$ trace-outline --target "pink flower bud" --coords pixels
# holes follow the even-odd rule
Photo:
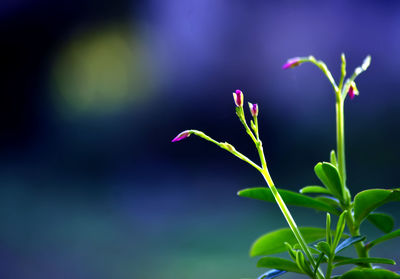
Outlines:
[[[257,117],[258,116],[258,112],[259,112],[258,106],[257,104],[253,104],[249,102],[249,104],[248,102],[251,114],[253,117]]]
[[[296,58],[292,58],[287,61],[282,67],[282,69],[286,69],[295,67],[301,64],[300,58],[298,57],[294,57]]]
[[[351,100],[352,99],[356,96],[354,95],[359,95],[359,92],[354,81],[352,81],[349,88],[348,93],[348,94]]]
[[[354,89],[353,86],[350,86],[348,93],[351,100],[352,99],[353,99],[355,95],[354,93]]]
[[[244,96],[241,90],[236,90],[233,94],[234,101],[237,107],[242,107],[243,105],[244,100]]]
[[[172,142],[176,142],[184,139],[188,137],[192,134],[192,132],[188,130],[187,130],[185,131],[184,131],[177,135],[172,141]]]

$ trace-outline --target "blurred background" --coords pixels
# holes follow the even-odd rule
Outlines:
[[[357,79],[360,95],[346,103],[346,129],[348,182],[353,193],[371,187],[399,187],[400,127],[400,3],[396,1],[240,1],[202,0],[95,1],[3,0],[0,5],[0,58],[1,63],[0,106],[0,278],[19,278],[212,279],[255,278],[266,270],[256,268],[256,260],[248,257],[249,246],[259,235],[286,225],[276,205],[236,197],[236,192],[245,187],[265,185],[257,171],[224,151],[195,137],[172,145],[171,139],[184,129],[198,129],[221,141],[228,141],[252,159],[257,160],[255,149],[236,118],[232,94],[238,88],[245,92],[245,100],[259,104],[261,133],[271,174],[278,187],[295,190],[318,182],[312,171],[317,162],[329,159],[329,151],[335,147],[334,95],[329,83],[317,67],[307,64],[284,72],[281,67],[288,58],[312,54],[325,61],[337,79],[339,74],[341,52],[347,55],[349,74],[369,53],[372,57],[371,67]],[[300,226],[324,226],[324,214],[292,207],[292,213]],[[391,257],[400,262],[398,240],[377,246],[371,255]],[[380,235],[379,231],[365,223],[364,228],[370,240]],[[397,203],[382,209],[397,214],[397,228],[400,221]]]

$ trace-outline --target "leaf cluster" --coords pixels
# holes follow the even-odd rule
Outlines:
[[[396,264],[392,259],[365,257],[352,258],[341,255],[342,251],[351,246],[363,244],[362,246],[366,253],[375,246],[393,238],[400,236],[400,229],[394,230],[394,219],[389,214],[375,211],[388,202],[400,202],[400,188],[394,189],[368,189],[356,194],[353,200],[345,200],[346,194],[335,161],[331,159],[331,162],[322,162],[317,164],[314,169],[317,176],[323,185],[313,185],[304,187],[297,193],[289,190],[279,189],[278,191],[287,205],[304,207],[327,213],[326,228],[306,227],[299,228],[316,260],[317,266],[313,266],[305,257],[296,240],[295,236],[289,228],[280,229],[260,236],[252,245],[250,251],[250,256],[264,256],[258,260],[257,266],[271,269],[258,278],[274,278],[288,272],[305,274],[312,278],[317,278],[316,271],[322,265],[327,265],[327,271],[331,272],[334,268],[344,265],[354,265],[359,268],[343,274],[340,278],[378,278],[400,278],[397,274],[386,270],[368,268],[373,264]],[[246,188],[238,192],[239,196],[270,202],[275,202],[274,197],[270,189],[263,187]],[[382,236],[364,243],[368,238],[364,235],[353,235],[345,232],[345,227],[352,226],[352,230],[359,231],[361,224],[365,221],[369,222],[383,232]],[[334,230],[331,229],[331,215],[338,215],[338,221]],[[272,256],[286,251],[287,251],[291,260]]]

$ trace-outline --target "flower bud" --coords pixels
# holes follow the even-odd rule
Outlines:
[[[353,99],[355,95],[359,95],[359,92],[354,81],[352,81],[349,88],[348,94],[351,100],[352,99]]]
[[[236,151],[236,149],[230,144],[226,142],[225,142],[221,144],[223,145],[222,146],[229,151],[232,152]]]
[[[255,117],[259,116],[258,115],[258,111],[259,112],[258,106],[257,104],[253,104],[249,102],[248,101],[250,111],[252,116]]]
[[[243,92],[240,90],[236,90],[233,94],[234,101],[237,107],[241,107],[243,106],[244,98]]]
[[[354,92],[354,90],[352,86],[351,85],[348,92],[350,99],[353,99],[355,95]]]
[[[301,64],[300,58],[298,57],[294,57],[296,58],[292,58],[288,60],[287,61],[282,67],[282,69],[286,69],[295,67]]]
[[[192,134],[192,132],[188,130],[187,130],[185,131],[184,131],[177,135],[172,141],[172,142],[176,142],[184,139],[188,137]]]

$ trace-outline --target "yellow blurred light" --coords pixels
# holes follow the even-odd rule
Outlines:
[[[128,29],[118,26],[109,26],[104,28],[98,28],[79,33],[70,40],[62,49],[55,62],[53,70],[53,83],[57,102],[62,110],[71,113],[78,113],[101,114],[115,111],[136,103],[149,94],[149,85],[148,66],[145,60],[145,54],[140,45],[140,41],[136,39]]]

